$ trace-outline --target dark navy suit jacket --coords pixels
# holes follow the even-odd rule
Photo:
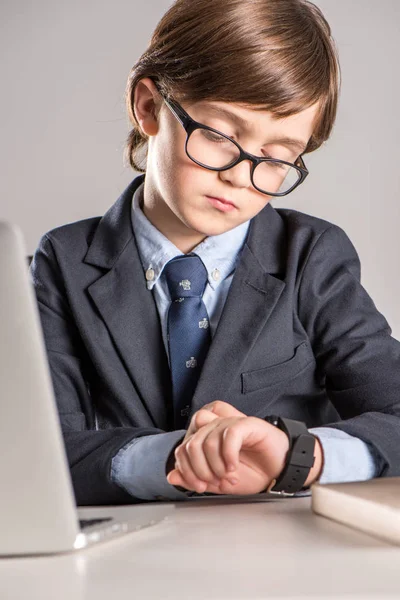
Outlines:
[[[192,401],[192,413],[216,398],[230,403],[248,415],[261,417],[273,413],[304,421],[310,427],[325,425],[338,428],[373,445],[382,459],[382,476],[400,475],[400,343],[392,337],[390,327],[360,283],[359,258],[348,237],[339,226],[294,210],[273,208],[269,203],[253,220],[235,272],[227,300]],[[131,224],[131,202],[133,193],[143,180],[143,175],[135,178],[106,215],[69,224],[51,231],[42,238],[31,265],[58,406],[78,504],[113,504],[136,501],[110,479],[111,460],[120,448],[136,437],[170,430],[171,381],[156,304],[147,287]]]

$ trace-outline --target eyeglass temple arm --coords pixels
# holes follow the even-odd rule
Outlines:
[[[187,128],[191,120],[190,116],[181,107],[176,104],[172,100],[168,100],[161,90],[158,84],[154,82],[157,89],[160,95],[163,99],[169,108],[173,113],[177,119],[178,119],[185,129]]]
[[[170,100],[168,100],[163,96],[165,102],[169,108],[174,114],[176,117],[181,123],[185,129],[186,130],[192,120],[190,117],[183,108],[179,107],[176,103]]]
[[[297,160],[298,163],[300,163],[300,168],[302,168],[307,174],[309,173],[307,168],[301,155],[300,155]]]

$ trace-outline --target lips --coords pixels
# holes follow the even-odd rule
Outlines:
[[[209,196],[209,197],[217,200],[225,204],[230,205],[236,208],[237,208],[235,204],[232,202],[223,198],[219,197]]]

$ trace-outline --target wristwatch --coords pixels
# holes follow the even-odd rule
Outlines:
[[[277,493],[280,495],[292,495],[302,489],[303,486],[315,461],[314,453],[315,443],[315,438],[307,429],[305,423],[299,421],[288,419],[274,415],[264,417],[265,421],[277,427],[286,433],[289,439],[289,447],[284,468],[278,478],[272,480],[265,491],[269,493]]]

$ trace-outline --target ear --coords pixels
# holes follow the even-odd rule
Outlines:
[[[137,83],[134,94],[134,111],[136,119],[143,133],[148,136],[153,136],[157,134],[159,126],[158,123],[158,114],[161,107],[162,101],[161,97],[154,83],[151,79],[146,77],[142,79]]]

